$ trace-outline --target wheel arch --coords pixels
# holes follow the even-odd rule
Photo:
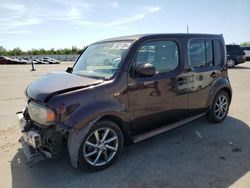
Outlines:
[[[232,97],[232,89],[230,83],[228,79],[223,78],[221,79],[220,79],[214,82],[211,88],[210,93],[209,103],[209,107],[211,107],[213,100],[217,93],[221,91],[224,91],[229,94],[228,95],[230,100],[229,102],[231,103]]]
[[[120,117],[113,115],[108,114],[106,115],[102,115],[95,117],[89,121],[86,125],[74,130],[75,131],[70,132],[68,138],[68,149],[71,163],[73,167],[77,168],[79,164],[78,165],[78,160],[79,150],[81,143],[84,137],[83,135],[86,135],[87,133],[94,124],[103,120],[106,120],[114,122],[121,130],[124,137],[124,142],[125,144],[129,144],[132,143],[132,140],[129,127],[126,122],[121,119]]]
[[[101,117],[98,121],[107,120],[115,123],[121,130],[124,137],[125,144],[129,144],[132,143],[131,130],[129,124],[124,121],[119,117],[114,115],[105,115]]]
[[[229,98],[230,101],[229,101],[231,104],[232,96],[232,90],[227,87],[225,87],[221,88],[218,92],[220,91],[224,91],[228,94]]]

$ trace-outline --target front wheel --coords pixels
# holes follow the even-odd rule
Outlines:
[[[213,123],[217,123],[221,122],[226,118],[229,108],[230,101],[229,100],[228,94],[224,91],[219,91],[214,98],[211,106],[207,114],[207,117],[209,121]]]
[[[123,146],[123,136],[121,131],[119,127],[114,123],[110,121],[100,121],[95,124],[88,132],[85,136],[81,144],[79,151],[79,164],[83,167],[87,167],[88,169],[95,170],[101,170],[106,168],[112,164],[119,156],[122,150]]]

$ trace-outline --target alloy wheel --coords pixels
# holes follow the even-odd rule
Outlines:
[[[90,164],[94,166],[102,166],[106,164],[112,160],[117,152],[119,143],[119,141],[117,133],[112,129],[107,127],[103,127],[96,130],[92,133],[89,135],[84,144],[83,151],[83,155],[86,161]]]
[[[218,119],[220,119],[224,118],[225,114],[226,115],[228,108],[228,103],[227,99],[224,95],[220,95],[222,96],[219,96],[215,104],[215,114]]]
[[[229,59],[228,61],[227,59],[227,65],[229,68],[233,68],[235,65],[235,61],[233,59]]]

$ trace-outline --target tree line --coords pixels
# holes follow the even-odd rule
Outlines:
[[[241,46],[250,46],[250,41],[246,42],[240,43]]]
[[[5,56],[10,56],[27,55],[76,55],[80,54],[83,50],[83,48],[78,48],[74,46],[73,46],[70,48],[56,49],[52,48],[48,50],[42,48],[38,49],[33,49],[25,51],[21,50],[22,49],[18,47],[11,50],[8,50],[6,49],[2,46],[0,46],[0,55]]]
[[[18,47],[11,50],[7,50],[2,46],[0,46],[0,55],[5,56],[10,56],[27,55],[76,55],[80,54],[83,50],[83,48],[78,48],[75,46],[73,46],[70,48],[56,49],[52,48],[48,50],[42,48],[38,49],[33,49],[25,51],[21,50],[22,49]],[[246,42],[240,43],[241,46],[250,46],[250,41]]]

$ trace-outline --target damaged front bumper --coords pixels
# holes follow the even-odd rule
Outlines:
[[[19,140],[22,146],[24,154],[27,160],[26,163],[29,166],[31,166],[36,163],[46,158],[46,157],[39,152],[39,149],[38,149],[41,144],[41,139],[40,135],[36,132],[32,130],[26,131],[25,128],[27,122],[23,115],[23,111],[17,113],[19,123],[22,134],[22,136]]]
[[[22,111],[17,113],[19,123],[22,134],[22,136],[19,140],[20,144],[21,143],[24,154],[27,160],[26,163],[29,167],[36,163],[44,159],[48,158],[52,158],[55,152],[56,151],[52,149],[54,148],[61,148],[60,143],[61,145],[61,141],[54,146],[53,141],[49,140],[48,137],[52,137],[55,135],[57,135],[54,130],[46,130],[37,126],[33,125],[32,123],[27,121],[24,116],[24,112]],[[49,146],[47,143],[48,139],[50,144]],[[59,136],[55,136],[56,139]],[[53,152],[49,151],[51,150],[55,151]]]

